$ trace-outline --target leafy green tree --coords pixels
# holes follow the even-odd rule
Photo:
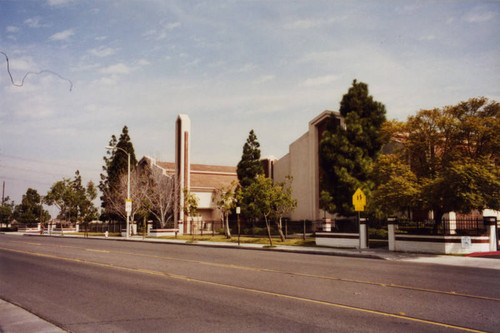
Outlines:
[[[131,171],[135,169],[137,162],[133,145],[128,132],[128,127],[124,125],[121,135],[117,141],[116,136],[112,135],[109,146],[113,147],[117,147],[117,149],[109,150],[105,153],[108,155],[103,158],[105,164],[102,168],[105,173],[101,173],[101,179],[99,185],[99,189],[103,194],[101,198],[102,206],[106,211],[112,198],[110,197],[115,195],[115,192],[120,185],[120,179],[123,174],[127,174],[128,168],[128,156],[125,152],[130,153],[130,159]],[[111,218],[116,218],[116,216],[107,216]],[[105,211],[105,215],[110,212]]]
[[[13,201],[12,202],[8,196],[7,196],[2,203],[0,207],[0,226],[6,225],[7,226],[11,221],[13,217],[15,205]]]
[[[14,217],[18,222],[27,224],[34,223],[42,223],[50,219],[48,211],[44,210],[42,204],[42,198],[35,189],[28,188],[27,193],[23,195],[21,203],[15,207],[14,212]]]
[[[380,156],[374,166],[372,176],[375,183],[375,189],[372,193],[372,198],[368,203],[368,210],[378,218],[393,216],[398,212],[408,210],[412,207],[417,207],[419,204],[419,198],[421,190],[421,186],[418,182],[418,180],[407,164],[403,163],[394,155],[390,154]]]
[[[407,176],[418,181],[418,208],[433,210],[436,226],[440,223],[444,213],[451,211],[467,213],[473,210],[481,210],[485,208],[500,209],[499,189],[500,179],[499,155],[500,147],[500,103],[482,97],[469,99],[454,106],[419,111],[415,116],[410,116],[405,123],[387,126],[388,133],[400,135],[398,140],[402,142],[401,148],[395,152],[392,168],[397,164],[406,164],[414,175]],[[386,182],[396,182],[398,174],[394,173]],[[390,202],[389,191],[379,199]]]
[[[183,189],[184,195],[184,203],[182,208],[183,210],[186,222],[190,217],[191,219],[191,227],[192,239],[194,242],[194,236],[195,232],[194,227],[194,221],[193,217],[197,215],[197,211],[199,203],[199,198],[195,195],[197,194],[192,193],[186,188]]]
[[[229,226],[229,215],[231,211],[235,205],[235,192],[236,184],[233,184],[229,186],[222,186],[216,189],[212,200],[215,204],[221,215],[222,221],[224,224],[224,230],[226,238],[231,238],[231,232]]]
[[[297,200],[293,198],[292,194],[293,192],[291,185],[293,181],[293,176],[286,176],[285,181],[274,184],[273,188],[274,192],[274,219],[282,241],[285,241],[285,237],[282,230],[283,230],[282,221],[283,216],[293,211],[297,206]]]
[[[263,166],[260,160],[261,156],[260,145],[255,134],[253,128],[249,133],[249,135],[243,147],[243,151],[241,159],[237,166],[237,173],[240,184],[243,187],[247,187],[255,180],[258,175],[264,174]]]
[[[71,185],[69,179],[64,178],[63,180],[55,182],[50,189],[45,197],[45,202],[51,206],[55,206],[59,209],[59,213],[58,218],[68,221],[70,220],[70,214],[72,202],[73,198],[70,189]]]
[[[264,219],[270,244],[273,247],[271,232],[271,222],[274,221],[280,234],[281,241],[285,240],[282,230],[282,225],[281,221],[283,216],[289,212],[293,211],[297,205],[297,201],[292,196],[292,190],[291,186],[292,178],[287,176],[286,181],[274,184],[270,178],[267,178],[263,175],[258,175],[252,183],[247,187],[241,189],[238,193],[238,201],[244,203],[243,209],[255,217]]]
[[[265,222],[270,245],[273,246],[270,227],[271,217],[274,211],[274,204],[275,194],[273,187],[272,180],[262,175],[258,175],[249,186],[242,188],[241,195],[241,200],[244,204],[244,210],[258,218],[263,218]]]
[[[487,161],[479,161],[467,159],[460,159],[451,164],[440,172],[437,177],[424,184],[422,193],[426,206],[435,209],[438,214],[442,212],[456,211],[466,213],[476,209],[481,211],[487,208],[500,210],[500,169]]]
[[[353,213],[351,199],[356,188],[361,187],[368,191],[374,187],[369,177],[373,162],[379,154],[384,141],[380,131],[385,120],[385,106],[379,102],[373,100],[373,97],[369,95],[367,84],[354,80],[352,86],[343,97],[340,106],[340,112],[344,122],[339,124],[333,116],[328,123],[320,141],[319,153],[320,165],[323,171],[320,183],[322,198],[320,208],[331,213],[338,213],[342,215],[349,215]]]
[[[92,181],[88,182],[86,187],[83,186],[81,176],[78,170],[77,170],[73,179],[63,178],[63,180],[55,182],[50,189],[45,197],[45,202],[50,205],[55,205],[59,210],[59,218],[63,219],[70,222],[89,222],[98,218],[98,212],[93,202],[97,197],[97,190]]]

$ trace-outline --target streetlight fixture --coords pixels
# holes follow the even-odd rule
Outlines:
[[[129,224],[131,209],[130,187],[130,155],[127,151],[122,148],[115,146],[107,146],[104,148],[108,149],[113,150],[117,149],[120,150],[126,154],[127,154],[128,160],[127,182],[127,190],[126,209],[126,215],[127,213],[126,220],[126,239],[129,239]]]

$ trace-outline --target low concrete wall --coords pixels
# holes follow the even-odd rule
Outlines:
[[[490,251],[489,236],[432,236],[410,235],[397,235],[396,233],[395,238],[394,251],[429,253],[454,254],[468,254],[476,252],[486,252]]]
[[[436,235],[434,236],[424,235],[395,234],[395,219],[391,218],[388,222],[388,229],[389,251],[429,253],[450,254],[468,254],[478,252],[485,252],[496,251],[497,247],[496,230],[496,217],[492,220],[488,227],[488,231],[489,235],[479,236]]]
[[[41,229],[39,228],[18,228],[18,232],[23,233],[40,233]]]
[[[148,237],[153,237],[172,236],[177,236],[178,232],[179,234],[179,229],[175,228],[170,228],[168,229],[152,229],[148,230]]]
[[[343,248],[359,248],[359,233],[343,233],[321,232],[316,232],[316,236],[315,241],[316,241],[316,245],[321,246]]]

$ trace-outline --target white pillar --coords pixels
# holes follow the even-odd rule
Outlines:
[[[388,224],[388,243],[389,251],[396,251],[395,234],[395,225],[393,224]]]
[[[446,213],[444,217],[446,219],[448,219],[449,234],[452,235],[456,235],[456,213],[452,211],[447,213]]]
[[[153,225],[153,221],[149,220],[148,222],[147,220],[147,235],[150,236]]]
[[[323,232],[331,232],[331,219],[329,218],[325,218],[323,221],[323,227],[322,225]]]
[[[184,234],[183,230],[184,232],[184,222],[183,220],[179,220],[176,227],[178,228],[178,235],[182,235]]]
[[[364,249],[368,248],[368,237],[366,220],[365,218],[361,218],[360,221],[360,227],[359,233],[360,241],[360,249]]]
[[[494,225],[490,225],[489,228],[490,241],[489,242],[490,251],[497,251],[497,243],[498,241],[496,235],[496,226]]]

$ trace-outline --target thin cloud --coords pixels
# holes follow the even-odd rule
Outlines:
[[[49,37],[49,40],[56,41],[64,41],[69,40],[70,37],[74,35],[74,33],[73,29],[69,29],[61,32],[56,33]]]
[[[285,28],[290,29],[308,29],[321,27],[329,25],[334,23],[337,22],[337,18],[329,18],[327,19],[307,19],[297,20],[288,24],[285,25]]]
[[[254,64],[252,63],[248,63],[237,69],[237,72],[249,72],[257,68],[258,67]]]
[[[319,77],[311,78],[306,79],[303,83],[303,86],[308,87],[318,86],[323,85],[329,84],[333,82],[338,80],[340,77],[336,75],[326,75],[328,76],[323,76]]]
[[[18,27],[14,26],[7,26],[6,29],[7,32],[11,33],[15,33],[19,31],[20,29]]]
[[[130,67],[125,64],[121,63],[117,63],[119,64],[115,64],[102,69],[101,68],[101,73],[106,74],[127,74],[131,73],[134,69],[135,68]]]
[[[50,6],[59,6],[67,4],[72,2],[75,0],[47,0],[47,4]]]
[[[436,40],[436,36],[432,34],[430,35],[428,35],[420,37],[419,40],[424,41],[431,41]]]
[[[153,29],[149,30],[143,34],[143,38],[144,37],[157,40],[162,40],[168,37],[170,32],[180,27],[182,23],[178,22],[172,22],[170,23],[162,23],[160,29]]]
[[[479,23],[486,22],[494,18],[495,15],[491,12],[478,12],[474,11],[464,16],[464,20],[469,23]]]
[[[31,17],[33,18],[29,18],[24,21],[24,24],[28,25],[31,28],[37,28],[47,27],[51,26],[48,24],[44,24],[40,23],[41,19],[40,17]]]
[[[102,46],[100,47],[89,50],[91,51],[88,52],[95,56],[100,57],[106,57],[112,55],[116,52],[116,50],[109,47]]]
[[[139,66],[143,66],[150,65],[150,62],[148,60],[144,59],[140,59],[137,63]]]
[[[258,84],[274,80],[277,77],[274,75],[264,75],[262,76],[261,76],[257,79],[253,82],[257,84]]]

